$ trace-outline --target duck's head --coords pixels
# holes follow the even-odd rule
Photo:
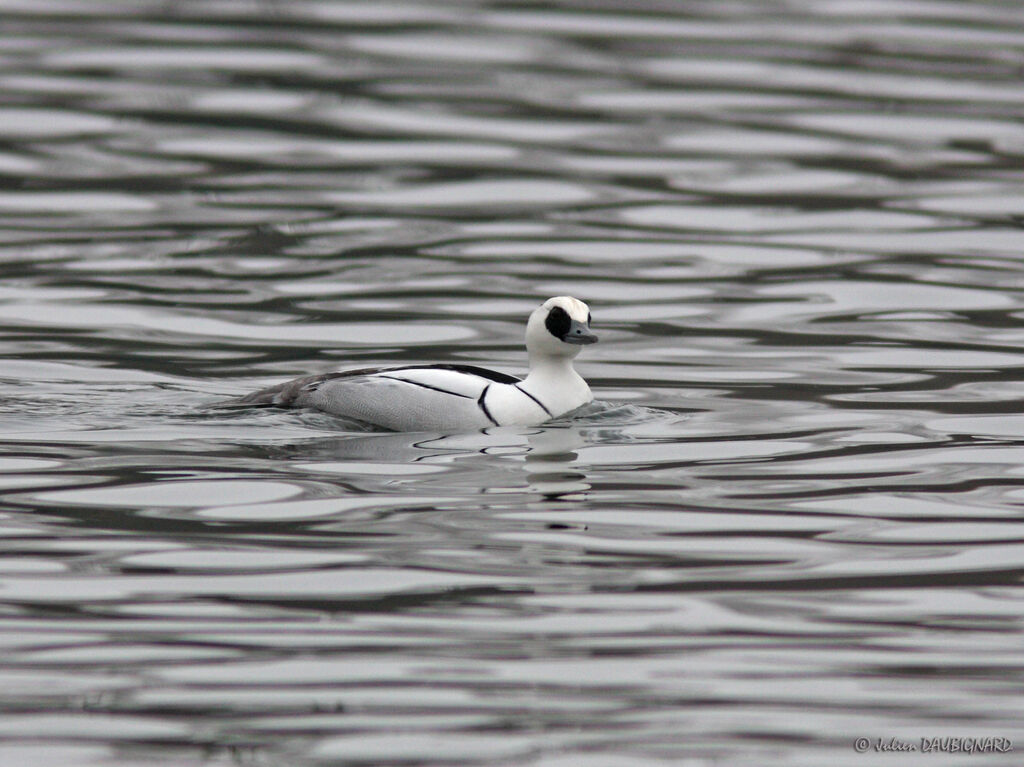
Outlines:
[[[570,296],[561,296],[548,299],[530,315],[526,333],[526,346],[531,355],[538,354],[557,357],[575,357],[579,352],[581,346],[597,342],[598,338],[590,331],[590,313],[588,305]]]

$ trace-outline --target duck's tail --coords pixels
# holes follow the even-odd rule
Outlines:
[[[273,386],[262,389],[243,396],[215,403],[213,407],[302,407],[304,396],[314,391],[323,383],[329,380],[376,372],[376,368],[313,375],[298,378]]]

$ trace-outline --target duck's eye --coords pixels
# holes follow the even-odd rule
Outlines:
[[[556,306],[551,309],[545,321],[545,325],[548,331],[555,337],[561,340],[569,331],[571,326],[571,320],[567,312],[560,307]]]

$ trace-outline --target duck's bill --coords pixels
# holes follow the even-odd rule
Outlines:
[[[589,330],[586,324],[573,321],[570,326],[569,331],[563,336],[561,340],[566,343],[577,345],[588,345],[598,342],[598,337]]]

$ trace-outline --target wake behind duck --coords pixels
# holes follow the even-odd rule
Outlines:
[[[360,369],[303,377],[244,396],[232,403],[236,405],[311,408],[394,431],[456,430],[465,431],[495,426],[532,426],[559,417],[594,400],[589,387],[572,365],[582,345],[594,344],[598,339],[590,330],[590,310],[584,302],[566,295],[548,299],[529,316],[526,332],[526,345],[529,357],[529,372],[525,379],[470,365],[444,364]]]

